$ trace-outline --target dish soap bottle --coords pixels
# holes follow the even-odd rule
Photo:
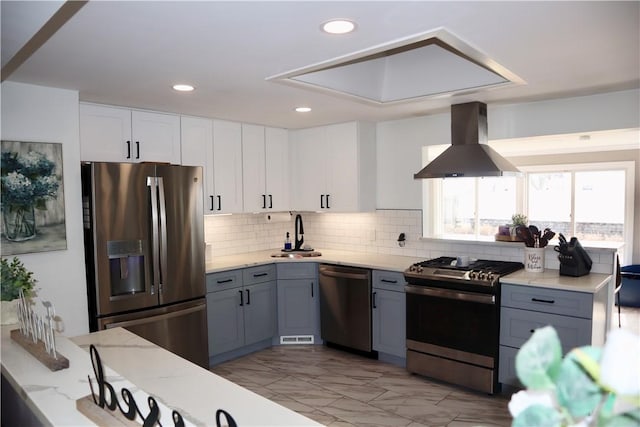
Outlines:
[[[287,250],[291,250],[292,248],[290,239],[290,235],[289,232],[286,232],[286,236],[284,245],[284,249]]]

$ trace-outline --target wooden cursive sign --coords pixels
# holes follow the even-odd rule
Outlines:
[[[148,396],[146,402],[149,412],[144,415],[131,392],[126,388],[122,388],[120,392],[122,400],[120,400],[113,386],[106,380],[101,359],[95,345],[90,345],[90,354],[96,385],[96,390],[90,376],[88,377],[91,394],[76,401],[76,406],[79,411],[99,425],[140,425],[136,420],[142,420],[142,427],[162,426],[160,409],[157,402],[152,396]],[[237,427],[235,420],[228,412],[218,408],[215,415],[216,426],[221,427],[225,426],[232,427]],[[171,415],[171,421],[175,427],[185,427],[185,421],[179,412],[172,410]]]

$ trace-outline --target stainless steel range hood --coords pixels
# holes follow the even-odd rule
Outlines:
[[[414,175],[414,179],[458,177],[473,177],[513,175],[521,173],[513,164],[501,156],[487,144],[488,133],[486,104],[479,102],[451,105],[451,129],[452,145],[420,171]]]

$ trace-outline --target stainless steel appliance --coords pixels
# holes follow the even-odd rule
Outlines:
[[[407,356],[407,369],[412,372],[489,393],[498,391],[497,374],[498,370],[500,295],[500,277],[523,268],[523,263],[485,260],[478,260],[464,267],[455,267],[456,258],[442,257],[411,265],[405,272]]]
[[[510,162],[500,155],[487,144],[488,140],[487,105],[478,101],[461,104],[451,105],[451,133],[452,145],[413,176],[417,179],[463,177],[494,176],[512,175],[519,174],[519,170]]]
[[[203,209],[202,168],[161,164],[103,163],[94,162],[81,165],[82,181],[89,321],[91,331],[121,326],[203,367],[208,367]]]
[[[372,353],[372,326],[371,291],[371,271],[367,269],[321,264],[319,268],[319,278],[321,325],[321,337],[325,342],[368,353]]]

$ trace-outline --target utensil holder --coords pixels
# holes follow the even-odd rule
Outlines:
[[[544,271],[544,248],[538,248],[524,247],[524,261],[525,271],[530,272],[534,272],[538,273]]]

